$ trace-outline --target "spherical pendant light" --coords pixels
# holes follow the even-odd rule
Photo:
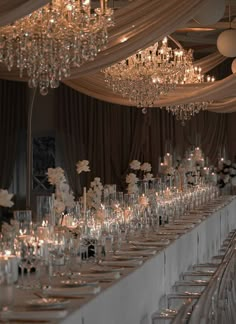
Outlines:
[[[201,10],[193,19],[198,23],[202,25],[210,25],[214,24],[220,20],[223,16],[225,11],[225,0],[208,0]]]
[[[236,29],[229,29],[224,31],[218,36],[217,41],[217,47],[220,53],[226,57],[236,57]]]
[[[231,65],[231,67],[232,73],[236,73],[236,59],[234,59]]]

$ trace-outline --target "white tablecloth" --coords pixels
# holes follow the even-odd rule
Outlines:
[[[66,319],[60,322],[64,324],[151,324],[151,316],[159,307],[159,303],[162,296],[166,293],[170,292],[172,286],[179,278],[180,274],[188,269],[190,265],[210,261],[211,256],[216,255],[224,239],[230,230],[234,229],[236,224],[236,198],[226,206],[211,215],[192,230],[183,235],[162,251],[116,283],[102,292],[89,302],[70,314]]]

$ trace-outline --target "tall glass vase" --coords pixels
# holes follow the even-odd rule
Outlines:
[[[50,225],[55,226],[56,222],[55,218],[54,203],[54,194],[50,195],[43,195],[37,196],[36,200],[37,208],[36,222],[39,224],[41,224],[44,222],[48,223]]]

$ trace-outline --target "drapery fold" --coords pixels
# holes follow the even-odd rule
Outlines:
[[[204,6],[205,0],[168,0],[164,1],[158,0],[153,1],[147,0],[136,0],[121,8],[115,11],[115,25],[109,31],[109,40],[107,48],[99,53],[94,61],[85,63],[79,68],[73,70],[69,79],[63,81],[69,86],[76,90],[101,100],[121,105],[129,106],[133,104],[127,99],[115,94],[105,86],[104,78],[100,71],[101,69],[125,58],[134,53],[139,49],[144,48],[161,39],[165,36],[173,33],[177,29],[185,26],[187,22],[195,16],[198,11]],[[232,80],[228,79],[218,82],[213,85],[205,85],[205,89],[196,87],[190,94],[190,88],[186,86],[186,90],[180,94],[178,89],[174,92],[169,94],[166,98],[162,98],[154,104],[157,107],[167,105],[192,102],[202,100],[214,100],[214,105],[209,105],[208,109],[218,112],[229,112],[236,111],[235,103],[231,100],[225,100],[232,96],[235,85],[235,80],[232,76]],[[50,1],[46,0],[17,0],[11,3],[7,0],[2,0],[0,6],[0,25],[11,23],[15,20],[24,16],[44,5]],[[218,52],[195,62],[195,64],[202,67],[204,73],[205,73],[226,59]],[[20,80],[19,71],[15,67],[10,73],[2,64],[0,67],[0,79]],[[26,80],[25,76],[21,80]]]
[[[225,112],[225,109],[231,112],[236,111],[236,107],[233,101],[228,101],[222,102],[223,99],[234,96],[236,84],[236,75],[233,74],[219,81],[212,83],[197,84],[177,86],[174,91],[169,92],[167,96],[161,96],[160,99],[154,102],[154,107],[163,107],[171,105],[201,101],[214,101],[214,106],[209,105],[208,110],[210,111]],[[119,95],[113,93],[111,89],[105,88],[105,83],[103,79],[103,76],[100,72],[99,78],[93,80],[91,76],[84,77],[81,83],[74,80],[69,80],[64,83],[76,90],[98,99],[121,105],[130,106],[134,105],[134,103],[129,101],[130,100]],[[217,101],[221,101],[218,106]],[[229,107],[230,102],[232,105]]]
[[[8,189],[11,183],[16,156],[17,141],[19,133],[19,129],[26,126],[26,86],[24,83],[14,82],[4,80],[0,80],[0,157],[1,155],[0,164],[0,188]]]
[[[48,3],[49,3],[49,0],[16,0],[12,1],[6,0],[1,0],[0,5],[0,26],[2,26],[13,23],[14,21],[23,17],[38,9]]]

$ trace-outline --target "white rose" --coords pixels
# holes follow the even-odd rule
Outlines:
[[[153,174],[151,173],[146,173],[144,176],[144,180],[150,181],[154,180]]]
[[[129,165],[131,169],[135,170],[139,170],[141,165],[141,163],[137,160],[133,160],[132,163],[131,161]]]
[[[141,165],[140,169],[145,172],[151,172],[151,170],[152,168],[150,163],[146,162],[145,162]]]
[[[138,180],[137,176],[133,173],[129,173],[126,177],[126,183],[130,183],[134,184],[138,182]]]

